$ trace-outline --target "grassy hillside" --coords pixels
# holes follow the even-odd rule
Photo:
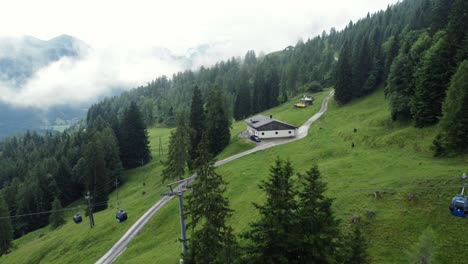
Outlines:
[[[68,211],[66,217],[67,223],[58,229],[52,231],[47,227],[28,234],[14,241],[13,251],[8,255],[0,257],[0,263],[78,263],[93,263],[105,253],[148,208],[161,198],[160,193],[167,192],[166,185],[161,183],[161,172],[163,167],[160,161],[164,156],[159,156],[159,138],[163,149],[163,155],[167,152],[170,129],[162,128],[150,128],[149,134],[153,159],[150,163],[143,167],[126,172],[123,185],[119,188],[119,195],[121,199],[121,207],[129,213],[129,220],[120,224],[115,221],[116,205],[116,192],[110,194],[110,208],[95,214],[96,227],[89,229],[88,219],[84,219],[83,223],[77,225],[72,222],[72,216],[78,212],[84,215],[84,210]],[[329,91],[328,90],[316,95],[317,103],[305,109],[294,109],[291,102],[263,113],[297,125],[302,124],[320,108],[321,101]],[[246,128],[242,120],[233,124],[231,144],[221,153],[219,157],[227,157],[251,148],[255,146],[250,140],[239,139],[237,135]],[[169,216],[167,223],[179,223],[172,216],[177,216],[178,208],[171,205],[169,209],[174,210]],[[154,233],[152,228],[148,228],[149,234],[150,238]],[[78,201],[72,207],[85,203],[85,201]],[[144,246],[140,250],[149,250],[153,247]],[[171,252],[177,252],[175,247]],[[176,237],[172,240],[176,243]],[[154,261],[146,260],[150,263]]]
[[[438,245],[437,263],[464,263],[465,259],[457,257],[468,245],[465,235],[468,230],[466,220],[453,217],[448,213],[448,205],[453,195],[459,191],[459,177],[463,171],[468,171],[468,156],[452,159],[433,159],[429,150],[436,128],[414,129],[408,124],[395,124],[391,122],[382,90],[344,107],[339,107],[332,101],[328,112],[310,129],[308,138],[250,155],[222,166],[217,169],[228,182],[228,196],[235,213],[230,222],[238,233],[248,229],[248,223],[258,217],[250,202],[263,203],[264,196],[259,192],[257,184],[268,175],[268,169],[276,157],[289,158],[298,172],[303,172],[317,163],[329,187],[328,195],[335,198],[334,208],[338,217],[342,219],[343,228],[349,228],[351,216],[360,216],[370,244],[370,254],[374,263],[407,263],[406,251],[415,243],[424,229],[431,226],[438,235],[434,242]],[[145,228],[141,235],[132,241],[117,263],[176,263],[180,253],[177,201],[173,201],[155,216]],[[375,211],[376,216],[368,220],[365,215],[367,210]],[[408,201],[407,196],[411,191],[416,197],[416,201]],[[383,192],[382,198],[377,199],[372,195],[376,191]],[[357,145],[351,149],[352,140]]]

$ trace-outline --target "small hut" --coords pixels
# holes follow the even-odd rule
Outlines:
[[[304,95],[301,100],[301,103],[307,106],[312,105],[314,100],[313,96]]]

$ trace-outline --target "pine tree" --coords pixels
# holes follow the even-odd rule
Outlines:
[[[13,230],[7,204],[6,203],[2,196],[0,196],[0,256],[9,252],[9,250],[11,247],[11,242],[13,239]]]
[[[409,31],[403,37],[401,47],[391,66],[385,89],[385,94],[389,101],[391,112],[392,120],[407,120],[412,117],[411,110],[411,102],[414,98],[416,84],[414,80],[414,76],[416,71],[420,65],[421,58],[426,50],[430,45],[431,40],[427,33],[421,34],[415,31]]]
[[[440,129],[441,131],[434,142],[434,149],[437,155],[453,153],[459,153],[468,152],[468,73],[468,60],[464,60],[460,65],[457,71],[453,76],[447,93],[447,97],[443,105],[443,116],[440,122]]]
[[[97,135],[94,135],[86,146],[84,151],[85,169],[85,182],[86,190],[89,190],[93,196],[92,203],[97,205],[93,207],[93,211],[98,211],[103,210],[107,207],[108,195],[110,191],[110,184],[111,180],[106,165],[104,147],[100,139]]]
[[[292,263],[297,257],[294,251],[295,238],[293,233],[297,208],[297,204],[295,200],[295,191],[291,177],[293,176],[293,169],[290,162],[277,158],[274,165],[270,169],[270,174],[269,178],[261,183],[260,189],[264,191],[266,195],[266,203],[263,205],[254,204],[255,208],[259,211],[260,217],[258,220],[250,224],[250,230],[243,234],[243,237],[247,239],[248,243],[245,249],[249,261],[253,263]]]
[[[198,86],[195,86],[193,93],[190,113],[189,126],[191,130],[190,137],[190,147],[189,151],[190,157],[190,162],[189,164],[192,168],[192,163],[196,161],[197,156],[197,152],[198,146],[201,141],[202,134],[205,128],[205,115],[202,96]]]
[[[188,148],[189,146],[189,137],[186,126],[182,117],[179,117],[177,123],[177,128],[171,132],[169,143],[169,149],[167,159],[165,162],[165,167],[162,173],[162,180],[165,181],[171,179],[183,179],[189,158]]]
[[[49,222],[51,226],[52,229],[55,229],[64,224],[65,224],[64,215],[64,211],[62,210],[62,206],[59,199],[56,196],[52,203],[52,212],[50,216],[49,217]]]
[[[140,112],[135,102],[132,102],[129,107],[125,112],[121,122],[119,140],[121,164],[127,169],[134,168],[148,163],[151,159],[151,154],[149,146],[148,134]]]
[[[240,120],[245,118],[249,116],[251,113],[251,102],[252,100],[250,94],[250,86],[248,80],[248,75],[246,71],[247,70],[242,70],[239,77],[239,82],[238,84],[239,86],[234,106],[234,117],[236,120]]]
[[[437,122],[442,113],[442,103],[445,98],[446,90],[449,82],[450,72],[446,70],[449,65],[445,46],[447,43],[445,37],[441,36],[435,43],[425,54],[422,62],[422,66],[418,69],[415,92],[414,98],[413,98],[411,110],[414,122],[416,127],[422,127],[434,124]]]
[[[220,88],[216,87],[209,90],[207,99],[206,126],[206,134],[209,141],[209,152],[216,156],[218,154],[229,144],[231,136],[230,134],[231,120],[223,94]]]
[[[337,80],[335,86],[335,99],[341,104],[345,104],[351,101],[353,97],[353,81],[351,63],[351,49],[350,45],[348,41],[346,41],[343,46],[340,55],[337,65],[336,72],[336,78]]]
[[[106,169],[106,173],[108,174],[107,178],[113,181],[117,178],[117,179],[122,175],[123,167],[119,156],[119,152],[118,141],[113,131],[110,127],[106,127],[101,131],[97,134],[98,139],[101,143],[103,148],[105,165]]]
[[[432,32],[436,32],[445,28],[454,0],[436,0],[438,1],[434,1],[434,4],[433,9],[431,13],[431,23],[430,27]]]
[[[279,104],[278,100],[279,94],[280,88],[279,90],[279,85],[280,81],[278,72],[276,67],[271,59],[267,60],[265,60],[265,64],[267,64],[266,68],[265,77],[264,98],[266,98],[266,108],[264,109],[269,109],[274,107],[278,105]]]
[[[452,73],[456,70],[457,65],[467,57],[463,57],[463,47],[465,39],[468,35],[468,31],[466,30],[466,26],[468,19],[468,2],[464,0],[455,0],[452,6],[448,21],[447,30],[446,43],[445,50],[446,48],[445,55],[447,56],[449,66],[447,66],[447,70]]]
[[[367,40],[367,35],[357,38],[355,47],[353,49],[352,85],[352,97],[357,98],[362,96],[370,92],[365,90],[365,83],[368,78],[370,70],[372,69],[372,61],[373,61],[371,53],[369,51],[369,44]],[[369,90],[375,87],[369,87],[368,86]]]
[[[265,80],[265,73],[264,66],[263,62],[262,64],[258,64],[255,69],[253,88],[252,102],[251,107],[252,105],[252,112],[255,113],[262,111],[262,110],[266,109],[266,104],[265,102],[266,98],[264,98]]]
[[[229,207],[229,202],[225,196],[226,188],[226,184],[221,176],[215,172],[214,161],[208,151],[208,143],[205,135],[199,147],[198,157],[196,163],[196,171],[197,177],[192,186],[192,191],[187,197],[187,201],[188,207],[187,214],[190,218],[191,236],[188,254],[185,258],[186,263],[234,263],[236,258],[237,244],[231,228],[226,222],[233,212]]]
[[[297,261],[301,263],[332,263],[337,259],[338,249],[337,251],[339,237],[340,233],[338,228],[339,223],[334,216],[331,208],[333,199],[323,196],[326,189],[326,184],[321,181],[320,177],[320,173],[317,166],[314,166],[303,175],[298,173],[301,185],[301,188],[298,194],[299,199],[298,204],[296,228],[296,238],[297,246],[295,246],[295,253],[298,257]]]
[[[426,264],[436,263],[435,259],[436,251],[437,253],[437,248],[435,244],[436,238],[436,234],[432,228],[426,228],[423,232],[419,237],[418,242],[411,247],[410,251],[408,251],[408,257],[411,259],[411,263],[415,263]]]
[[[349,252],[349,256],[347,257],[347,261],[344,262],[347,264],[365,264],[369,263],[369,259],[367,251],[367,242],[363,235],[360,227],[356,226],[353,231],[353,234],[348,238],[347,245]]]

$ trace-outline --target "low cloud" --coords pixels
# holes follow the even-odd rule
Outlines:
[[[114,89],[127,89],[142,85],[164,74],[169,76],[181,70],[190,69],[194,70],[203,65],[208,66],[231,57],[242,57],[248,50],[253,49],[259,54],[262,50],[266,53],[282,49],[289,45],[293,45],[301,38],[311,38],[332,27],[341,29],[351,20],[355,21],[365,16],[368,11],[373,12],[384,8],[399,0],[366,0],[344,1],[301,0],[288,4],[283,1],[254,1],[242,0],[221,3],[213,0],[191,1],[178,0],[161,2],[157,1],[141,0],[134,2],[119,2],[108,0],[98,1],[84,0],[72,8],[65,1],[47,0],[36,3],[26,3],[30,8],[24,10],[24,0],[10,2],[5,10],[10,10],[0,17],[0,24],[8,24],[12,26],[0,28],[0,35],[20,35],[26,33],[45,39],[64,33],[68,33],[85,41],[94,49],[86,56],[80,59],[65,57],[46,66],[41,65],[33,71],[33,75],[20,83],[0,82],[0,101],[19,106],[30,106],[41,108],[59,105],[72,105],[92,102],[103,96],[113,93]],[[180,56],[166,55],[163,48],[156,52],[154,46],[166,47],[177,52]],[[19,11],[29,18],[15,23]],[[209,43],[206,50],[189,48]],[[113,7],[112,12],[108,12],[109,5]]]
[[[164,74],[169,75],[180,70],[183,66],[175,60],[164,60],[154,56],[151,49],[143,50],[120,49],[119,48],[90,51],[84,58],[64,57],[38,70],[21,86],[16,88],[13,82],[0,82],[0,101],[17,106],[44,108],[60,105],[76,105],[89,103],[95,101],[98,97],[111,94],[113,89],[127,89],[142,85],[151,80]]]

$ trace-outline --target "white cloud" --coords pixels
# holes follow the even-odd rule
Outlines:
[[[150,55],[152,47],[166,47],[176,53],[183,54],[188,49],[204,43],[218,43],[204,56],[198,57],[194,65],[212,64],[220,59],[224,59],[234,56],[243,56],[247,50],[253,49],[257,51],[271,52],[295,43],[300,38],[307,39],[333,27],[341,29],[350,21],[363,17],[369,12],[385,9],[387,5],[398,0],[307,0],[285,1],[263,0],[259,1],[245,0],[230,1],[208,0],[191,1],[177,0],[164,1],[146,0],[121,1],[117,0],[83,0],[79,1],[45,0],[37,1],[17,0],[2,4],[0,11],[0,24],[9,26],[0,27],[0,36],[31,35],[45,40],[64,33],[77,37],[89,44],[95,51],[82,61],[65,58],[52,64],[36,73],[18,92],[5,84],[0,84],[0,100],[22,105],[47,106],[58,104],[70,104],[87,101],[91,98],[104,94],[114,87],[129,87],[143,84],[162,74],[170,74],[182,68],[175,62],[156,60]]]
[[[159,60],[151,56],[149,51],[135,50],[108,49],[90,52],[84,59],[77,59],[65,57],[39,70],[19,89],[13,87],[7,83],[0,83],[0,100],[16,105],[42,108],[55,105],[70,105],[87,103],[94,98],[109,94],[113,88],[127,88],[145,84],[149,80],[153,79],[163,74],[170,74],[181,69],[176,63]]]

